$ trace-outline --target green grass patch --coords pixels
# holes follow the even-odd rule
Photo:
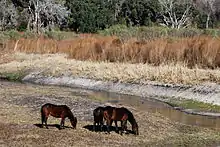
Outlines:
[[[220,107],[219,105],[215,105],[208,103],[201,102],[193,100],[188,100],[184,99],[178,100],[173,100],[173,99],[168,102],[171,103],[171,105],[178,107],[180,107],[184,109],[194,109],[200,111],[215,112],[220,112]]]
[[[89,95],[89,97],[88,98],[95,101],[101,102],[105,102],[106,100],[106,98],[100,96],[94,95]]]
[[[206,29],[188,28],[174,29],[163,27],[149,27],[145,26],[137,27],[128,27],[124,25],[114,25],[107,29],[98,31],[98,33],[106,36],[110,35],[114,35],[119,37],[123,39],[127,39],[133,37],[135,37],[139,39],[140,40],[148,40],[158,38],[174,38],[189,37],[193,37],[197,36],[204,35],[215,37],[220,37],[220,31],[217,29]]]
[[[23,72],[18,71],[20,72],[10,73],[0,73],[0,77],[2,78],[10,81],[21,82],[25,75],[25,73]]]
[[[43,36],[47,38],[58,40],[61,40],[75,38],[79,36],[75,33],[73,32],[58,31],[48,31],[44,33]]]

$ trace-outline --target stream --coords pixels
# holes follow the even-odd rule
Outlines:
[[[100,91],[93,91],[92,93],[93,97],[97,97],[102,98],[102,101],[109,103],[122,105],[128,105],[140,110],[144,111],[148,111],[154,113],[159,113],[164,116],[174,121],[189,125],[193,125],[210,128],[220,129],[220,117],[214,116],[207,116],[191,114],[180,111],[175,109],[169,105],[165,103],[152,98],[144,98],[135,96],[119,94],[106,92]]]

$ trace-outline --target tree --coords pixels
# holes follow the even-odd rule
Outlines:
[[[28,14],[29,20],[28,18],[27,28],[30,30],[34,30],[34,31],[39,33],[40,29],[44,28],[49,29],[50,29],[55,25],[61,25],[67,18],[70,12],[67,9],[64,5],[63,1],[49,0],[12,0],[13,4],[17,7],[20,7],[24,9],[24,11]]]
[[[71,10],[71,14],[69,18],[70,26],[71,29],[78,32],[96,32],[97,30],[104,29],[114,24],[114,10],[110,8],[112,8],[111,1],[107,0],[66,0],[66,6]]]
[[[121,14],[122,6],[126,1],[127,0],[108,0],[108,1],[111,5],[110,6],[110,10],[111,8],[114,12],[114,20],[116,23],[119,15],[120,12]]]
[[[13,28],[17,25],[17,21],[18,15],[16,10],[13,4],[6,0],[1,0],[0,3],[0,27],[2,31],[6,29]]]
[[[158,1],[152,0],[127,0],[122,4],[122,8],[120,14],[121,19],[125,19],[127,25],[132,26],[136,26],[147,25],[147,26],[151,25],[151,24],[156,22],[158,20],[156,20],[158,15],[159,9]]]
[[[196,8],[197,8],[201,11],[207,15],[206,22],[206,28],[209,28],[209,22],[212,15],[215,14],[217,6],[216,8],[216,0],[193,0],[193,1],[196,6]]]
[[[183,27],[186,27],[190,25],[189,19],[190,21],[190,15],[191,5],[190,1],[186,0],[182,1],[174,0],[159,0],[160,6],[161,4],[162,11],[161,15],[163,16],[163,25],[170,26],[168,27],[179,29]]]

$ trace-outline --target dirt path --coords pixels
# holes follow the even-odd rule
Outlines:
[[[126,106],[134,113],[140,128],[140,135],[136,137],[132,134],[127,134],[122,136],[112,131],[110,135],[103,132],[94,132],[90,131],[92,123],[92,110],[99,105],[106,105],[105,103],[101,103],[88,98],[90,94],[89,91],[77,89],[51,86],[43,86],[8,82],[4,81],[0,81],[0,146],[193,146],[209,146],[215,144],[217,144],[220,139],[220,135],[218,131],[196,127],[188,126],[173,122],[157,113],[142,111],[130,106]],[[69,128],[62,130],[55,128],[60,121],[61,120],[50,117],[48,121],[49,124],[54,124],[49,127],[49,130],[36,127],[40,122],[40,106],[48,102],[59,104],[67,104],[72,110],[74,114],[78,119],[77,129],[73,130]],[[66,121],[66,126],[70,126],[68,118]]]

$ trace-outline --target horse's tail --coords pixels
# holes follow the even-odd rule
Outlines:
[[[45,114],[43,108],[44,110],[44,106],[42,106],[41,109],[41,120],[43,125],[43,122],[45,122]]]

